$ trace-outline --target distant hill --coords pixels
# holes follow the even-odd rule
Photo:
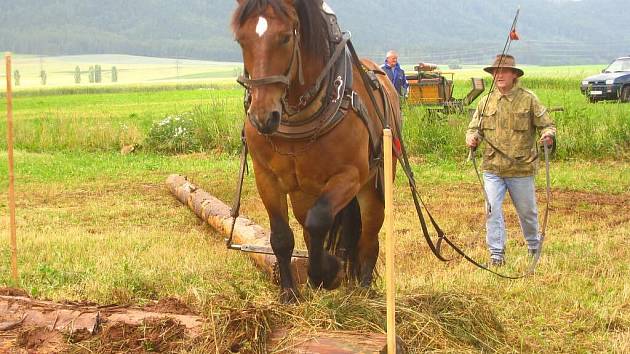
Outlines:
[[[402,63],[431,62],[487,63],[495,53],[501,51],[517,6],[521,4],[521,14],[517,28],[522,40],[512,44],[511,52],[517,55],[520,62],[531,64],[581,64],[606,62],[617,56],[630,54],[630,11],[625,0],[455,0],[451,1],[425,0],[327,0],[338,16],[343,29],[351,31],[359,53],[380,61],[385,51],[391,48],[399,49]],[[145,0],[141,1],[111,0],[106,1],[84,0],[44,1],[38,0],[0,1],[0,49],[32,54],[57,55],[117,53],[148,56],[229,61],[240,61],[240,51],[233,41],[228,25],[236,0]]]

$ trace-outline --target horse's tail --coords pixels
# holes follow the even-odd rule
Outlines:
[[[357,261],[358,253],[358,245],[362,229],[360,207],[357,199],[355,196],[335,217],[331,228],[328,234],[325,248],[330,253],[340,258],[343,263],[348,279],[357,278],[359,274],[359,265]]]

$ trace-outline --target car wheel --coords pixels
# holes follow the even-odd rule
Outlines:
[[[620,101],[623,102],[630,102],[630,86],[624,86],[622,90],[620,96]]]

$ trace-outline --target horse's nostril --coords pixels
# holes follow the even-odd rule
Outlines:
[[[281,117],[281,113],[278,111],[272,111],[271,116],[271,124],[279,124]]]
[[[278,128],[280,124],[281,115],[280,112],[276,111],[272,111],[269,115],[267,120],[265,123],[263,128],[261,132],[265,134],[271,134],[277,131]]]

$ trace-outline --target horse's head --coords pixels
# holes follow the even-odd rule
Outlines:
[[[242,48],[245,73],[238,81],[248,89],[251,96],[251,100],[247,114],[249,119],[259,132],[266,134],[272,134],[278,129],[283,113],[283,103],[292,80],[298,72],[300,64],[299,37],[297,15],[293,6],[293,0],[240,0],[238,8],[234,15],[233,22],[233,28],[236,40]]]

